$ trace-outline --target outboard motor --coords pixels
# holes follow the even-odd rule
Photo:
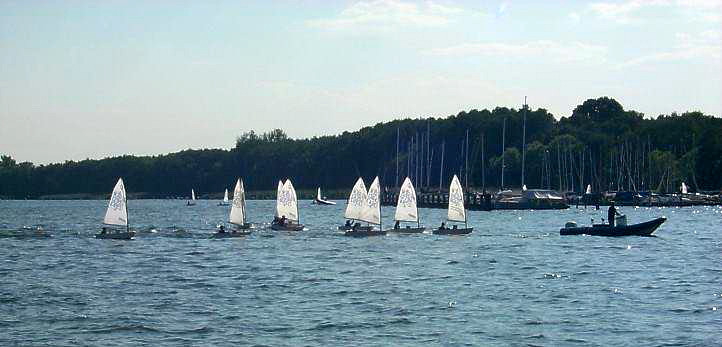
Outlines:
[[[622,216],[617,216],[615,219],[615,225],[618,226],[627,226],[627,219],[626,215],[620,215]]]
[[[577,223],[574,221],[568,221],[567,223],[566,221],[565,228],[575,228],[577,227]]]

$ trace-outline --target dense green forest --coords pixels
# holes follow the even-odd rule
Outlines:
[[[314,137],[309,139],[291,139],[280,129],[260,135],[250,131],[241,134],[231,149],[189,150],[158,156],[125,156],[94,160],[71,161],[47,165],[36,165],[27,162],[17,163],[8,155],[2,155],[0,163],[0,196],[7,198],[33,198],[46,195],[82,193],[107,194],[119,176],[123,177],[129,192],[144,192],[154,196],[186,196],[192,187],[198,192],[218,192],[231,187],[237,177],[243,177],[248,190],[274,190],[279,179],[291,178],[297,188],[350,189],[357,177],[362,176],[368,182],[377,174],[388,189],[398,185],[405,176],[410,176],[418,189],[437,189],[448,185],[453,174],[459,175],[462,183],[480,190],[495,190],[502,186],[502,170],[504,187],[521,187],[523,163],[524,184],[531,188],[548,188],[566,191],[582,191],[589,183],[594,190],[675,191],[683,181],[693,190],[720,190],[722,182],[722,119],[696,112],[646,118],[636,111],[626,110],[612,98],[588,99],[559,121],[545,109],[514,109],[499,107],[492,110],[473,110],[444,118],[425,118],[396,120],[333,136]],[[526,151],[523,151],[523,131],[526,135]]]

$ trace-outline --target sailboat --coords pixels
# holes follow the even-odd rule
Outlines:
[[[361,226],[357,223],[354,227],[345,232],[345,236],[361,237],[370,236],[385,235],[387,232],[383,230],[382,225],[380,202],[380,185],[378,175],[369,187],[369,188],[361,214],[360,218],[358,220],[369,223],[367,226]],[[374,229],[370,224],[378,225],[378,229]]]
[[[317,195],[315,199],[314,199],[312,203],[318,205],[336,205],[336,203],[331,201],[328,201],[323,198],[322,197],[320,187],[317,190]]]
[[[270,229],[282,231],[303,231],[304,225],[298,223],[300,219],[298,209],[297,197],[295,189],[292,184],[290,178],[283,184],[279,181],[277,196],[276,215]]]
[[[191,191],[191,200],[187,201],[187,206],[194,206],[196,203],[196,199],[195,194],[193,188]]]
[[[238,237],[247,235],[251,233],[249,229],[253,228],[251,224],[246,222],[246,217],[245,194],[243,182],[241,179],[238,179],[234,189],[233,198],[231,209],[229,216],[229,222],[232,226],[231,231],[227,231],[222,228],[212,236],[215,238]]]
[[[229,190],[225,189],[223,201],[221,202],[219,202],[219,206],[228,206],[229,204],[229,196],[228,191]]]
[[[416,198],[416,193],[413,185],[410,179],[406,177],[400,189],[394,218],[396,222],[394,228],[387,230],[390,232],[413,233],[420,233],[424,231],[426,227],[421,227],[418,214],[418,210]],[[413,228],[407,225],[404,229],[400,227],[400,222],[416,222],[417,226]]]
[[[454,174],[449,190],[449,199],[447,220],[453,222],[464,222],[464,228],[458,228],[456,224],[451,228],[446,228],[443,222],[441,227],[432,231],[433,234],[444,235],[457,235],[468,234],[472,232],[474,228],[468,228],[464,204],[464,196],[463,189],[457,176]]]
[[[590,184],[588,184],[588,185],[585,192],[586,195],[591,195],[592,193],[592,189]]]
[[[120,177],[113,190],[104,219],[103,223],[111,227],[103,227],[100,233],[95,235],[95,238],[102,239],[118,239],[129,240],[133,238],[135,234],[135,232],[129,230],[127,203],[127,196],[122,178]],[[121,229],[113,228],[114,227],[124,227],[126,230]]]
[[[344,231],[353,229],[353,223],[360,220],[367,203],[367,193],[363,179],[359,178],[353,187],[348,200],[344,216],[347,220],[346,224],[338,227],[338,229]]]

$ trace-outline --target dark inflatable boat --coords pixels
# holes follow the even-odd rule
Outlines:
[[[590,227],[567,227],[560,229],[560,235],[583,235],[581,234],[599,236],[649,236],[662,224],[666,221],[666,218],[662,217],[653,220],[637,224],[611,227],[606,224],[597,224]]]

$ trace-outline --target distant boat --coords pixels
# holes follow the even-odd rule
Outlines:
[[[683,182],[682,182],[680,190],[682,194],[688,194],[688,189],[687,185]]]
[[[277,196],[276,215],[272,223],[271,227],[273,230],[286,231],[302,231],[305,225],[299,224],[299,215],[296,191],[292,184],[290,178],[283,184],[279,181]]]
[[[418,210],[416,198],[416,193],[413,185],[410,179],[406,177],[400,189],[394,218],[395,224],[393,228],[388,230],[389,232],[412,233],[420,233],[424,231],[426,227],[421,227],[418,214]],[[404,228],[400,228],[400,222],[416,222],[418,225],[414,228],[407,226]]]
[[[229,196],[228,191],[229,190],[225,189],[223,201],[221,202],[219,202],[219,206],[228,206],[229,204]]]
[[[586,189],[586,190],[585,194],[589,195],[592,194],[592,190],[591,185],[588,185]]]
[[[363,179],[360,177],[356,182],[349,196],[344,216],[347,220],[346,224],[338,227],[339,230],[351,230],[355,221],[361,220],[362,214],[367,202],[367,193]]]
[[[666,221],[666,218],[662,217],[653,220],[637,224],[626,225],[626,223],[612,227],[608,224],[596,224],[586,227],[578,227],[576,223],[572,222],[568,222],[565,228],[560,229],[560,235],[581,235],[604,236],[616,237],[621,236],[651,236],[654,231],[662,224]]]
[[[360,237],[382,235],[386,234],[382,227],[380,203],[380,185],[378,175],[369,187],[363,207],[360,216],[357,220],[366,222],[370,225],[365,226],[361,226],[357,223],[349,230],[345,231],[346,236]],[[378,225],[378,229],[374,229],[370,224]],[[361,182],[363,185],[363,182],[360,178]]]
[[[238,237],[247,235],[251,233],[249,229],[253,228],[251,224],[246,222],[245,193],[242,179],[238,179],[234,189],[233,199],[229,216],[229,222],[232,226],[231,230],[227,231],[222,228],[212,236],[215,238]]]
[[[328,201],[322,198],[320,187],[317,190],[317,195],[315,199],[314,199],[312,203],[314,204],[321,205],[336,205],[336,203],[334,202]]]
[[[464,228],[460,229],[455,225],[451,228],[448,228],[444,226],[432,231],[433,234],[448,235],[457,235],[468,234],[472,232],[474,228],[468,228],[464,204],[464,196],[463,189],[457,176],[454,175],[449,189],[448,208],[447,220],[454,222],[464,222]]]
[[[187,201],[187,206],[194,206],[196,203],[196,199],[195,194],[193,188],[191,191],[191,200]]]
[[[130,240],[135,236],[135,232],[129,230],[128,214],[127,207],[127,196],[122,178],[120,177],[113,190],[103,222],[104,224],[113,227],[103,227],[101,232],[95,235],[95,238],[102,239],[117,239]],[[117,227],[121,227],[123,229],[118,229]]]

